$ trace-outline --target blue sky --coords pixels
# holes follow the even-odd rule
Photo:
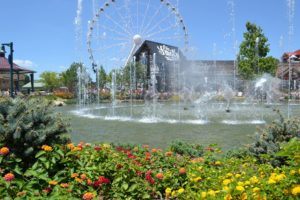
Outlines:
[[[245,29],[245,23],[248,21],[253,22],[262,27],[265,34],[269,40],[271,50],[270,55],[279,58],[283,51],[290,51],[300,49],[300,43],[295,37],[299,38],[300,33],[299,24],[295,19],[300,19],[299,4],[299,0],[295,0],[294,31],[290,46],[288,40],[288,15],[287,0],[180,0],[179,3],[179,10],[188,28],[190,44],[193,50],[190,54],[193,58],[202,59],[234,59],[234,54],[233,43],[231,10],[228,2],[233,1],[235,4],[234,9],[236,33],[236,39],[239,44],[242,40]],[[46,70],[51,71],[62,71],[74,61],[81,59],[88,67],[89,63],[85,45],[83,45],[81,56],[79,57],[75,50],[76,45],[74,19],[76,15],[77,5],[77,0],[0,0],[0,43],[13,41],[15,46],[15,58],[19,64],[37,71],[39,73]],[[83,11],[82,18],[84,37],[86,34],[87,21],[91,19],[92,13],[92,0],[83,0]],[[94,0],[103,3],[105,0]],[[176,0],[169,0],[175,3]]]

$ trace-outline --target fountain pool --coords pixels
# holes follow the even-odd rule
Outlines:
[[[124,103],[120,103],[115,106],[113,112],[111,104],[89,105],[82,109],[78,109],[77,105],[70,105],[57,109],[69,118],[72,126],[72,141],[77,142],[82,141],[94,143],[101,142],[127,143],[136,144],[148,144],[155,147],[165,148],[172,140],[179,139],[189,142],[207,145],[215,143],[226,150],[242,146],[251,142],[252,140],[249,136],[253,135],[257,127],[261,127],[277,118],[277,114],[272,109],[279,109],[284,116],[287,116],[286,104],[274,104],[266,106],[258,104],[232,103],[230,113],[225,112],[227,103],[214,103],[206,104],[199,110],[197,106],[191,105],[181,105],[180,120],[178,116],[178,105],[170,103],[157,103],[156,114],[154,117],[148,110],[153,110],[143,103],[132,106],[132,117],[128,115],[131,109],[130,104]],[[291,108],[294,116],[300,116],[300,108],[298,104],[291,104]]]

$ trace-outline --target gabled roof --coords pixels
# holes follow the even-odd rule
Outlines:
[[[8,61],[4,56],[0,56],[0,71],[4,71],[9,72],[10,70],[10,65]],[[21,73],[35,73],[35,71],[31,70],[21,67],[18,65],[14,63],[13,66],[13,71]]]
[[[146,47],[150,49],[153,53],[159,53],[159,47],[166,48],[176,52],[179,53],[180,58],[184,58],[184,57],[182,53],[179,49],[180,48],[171,45],[160,43],[148,40],[145,40],[135,51],[133,54],[133,55],[137,55],[141,53]],[[160,49],[163,50],[165,49]]]

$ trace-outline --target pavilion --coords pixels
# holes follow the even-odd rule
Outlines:
[[[21,67],[13,62],[13,85],[15,93],[20,91],[20,82],[24,82],[25,80],[25,75],[28,74],[30,75],[31,86],[31,90],[33,93],[34,89],[34,73],[36,73],[37,72]],[[0,90],[3,91],[9,91],[10,89],[10,65],[8,60],[5,56],[5,52],[1,51],[0,52]]]

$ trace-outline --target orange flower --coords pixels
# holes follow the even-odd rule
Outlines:
[[[41,148],[45,151],[49,151],[48,152],[53,150],[53,148],[52,147],[47,145],[43,145]]]
[[[92,200],[94,198],[94,194],[90,192],[88,192],[84,194],[82,198],[84,200]]]
[[[63,188],[68,188],[69,186],[69,184],[67,183],[62,183],[59,185]]]
[[[87,185],[89,185],[89,186],[93,184],[91,183],[93,183],[91,179],[87,179]]]
[[[8,182],[12,181],[15,177],[14,174],[10,173],[8,173],[4,176],[4,180]]]
[[[152,153],[156,153],[158,150],[154,148],[150,151],[152,151]]]
[[[184,168],[180,168],[179,170],[179,174],[184,175],[182,174],[186,174],[186,169]]]
[[[0,150],[0,155],[4,155],[5,156],[6,155],[10,152],[9,149],[10,148],[4,147],[3,146]]]
[[[173,152],[169,152],[171,151],[167,152],[166,151],[165,156],[167,156],[169,157],[173,155]]]
[[[80,177],[83,181],[84,180],[88,177],[84,174],[81,174]]]
[[[51,185],[57,185],[58,183],[59,182],[53,180],[48,182],[50,186]]]
[[[79,178],[76,177],[75,180],[76,182],[81,183],[83,180]]]
[[[72,150],[75,146],[74,145],[73,143],[69,143],[68,145],[67,143],[67,148]]]
[[[70,175],[72,176],[70,177],[74,178],[80,176],[76,173],[74,173]]]
[[[163,173],[158,173],[157,175],[156,173],[156,178],[160,179],[161,180],[162,180],[164,176]]]

